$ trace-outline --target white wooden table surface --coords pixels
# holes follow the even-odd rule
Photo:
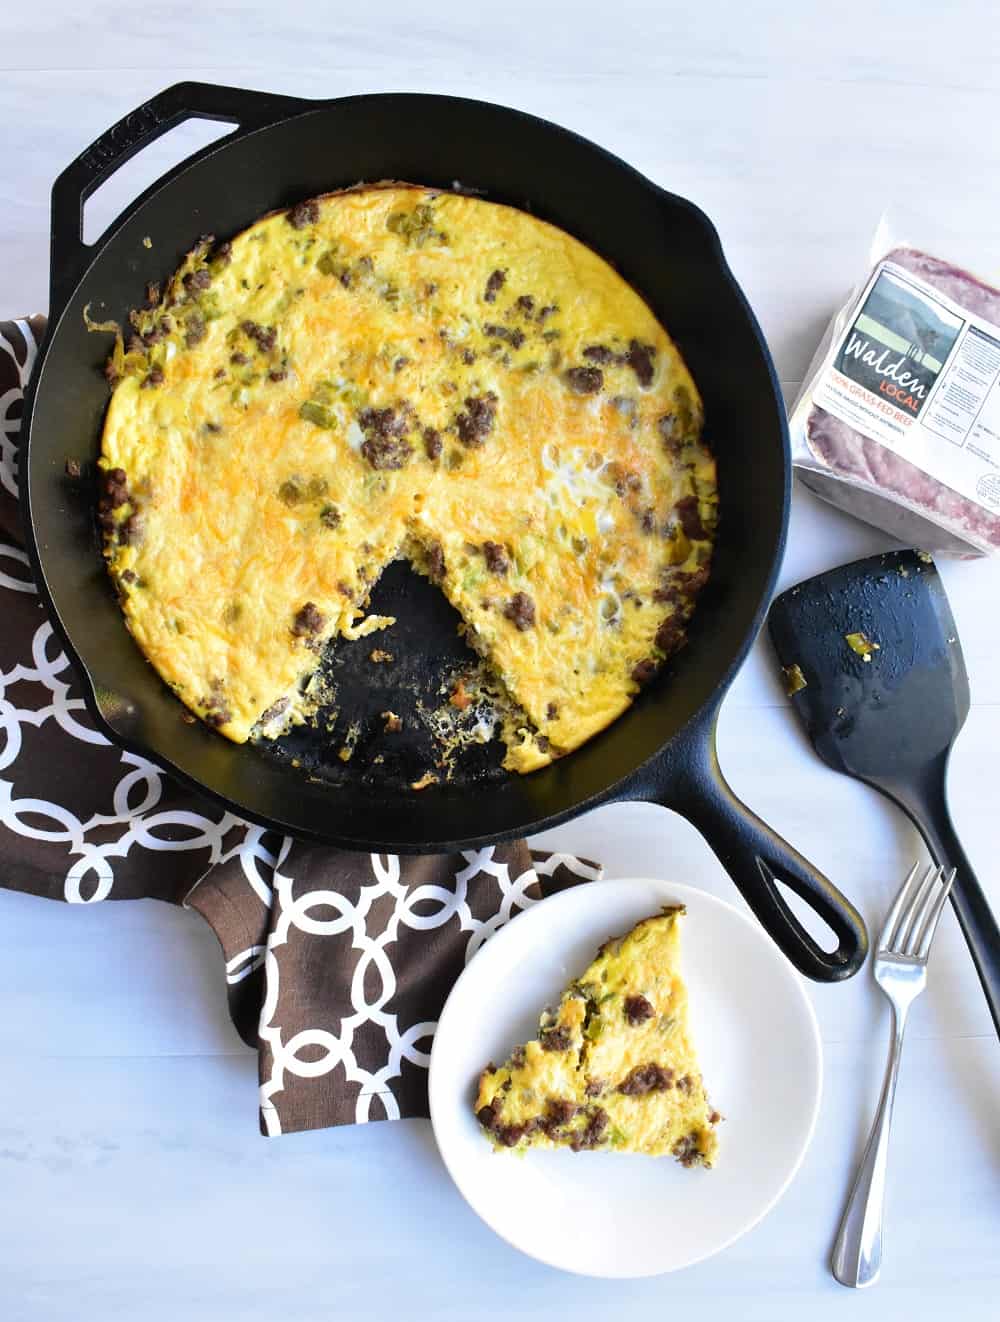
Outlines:
[[[886,1269],[875,1291],[846,1293],[825,1268],[847,1178],[862,1145],[884,1058],[887,1012],[867,976],[812,992],[825,1042],[827,1080],[819,1130],[800,1176],[770,1218],[724,1255],[680,1274],[624,1287],[561,1275],[517,1255],[474,1219],[448,1181],[426,1122],[378,1124],[263,1141],[256,1133],[255,1060],[229,1025],[216,940],[197,916],[150,902],[70,908],[0,891],[0,1317],[6,1322],[317,1319],[603,1318],[623,1306],[634,1316],[792,1320],[996,1318],[1000,1288],[1000,1050],[952,915],[944,917],[929,988],[912,1016],[897,1108]],[[919,196],[927,241],[970,249],[995,231],[1000,210],[1000,19],[994,0],[874,0],[862,6],[755,0],[458,3],[173,3],[150,6],[39,0],[5,7],[0,24],[0,312],[18,314],[46,308],[47,194],[55,173],[112,121],[166,84],[189,77],[322,97],[372,90],[431,90],[484,97],[550,117],[593,138],[708,210],[765,329],[783,381],[794,390],[828,314],[863,268],[869,237],[884,205]],[[840,883],[876,924],[892,888],[920,849],[913,829],[869,791],[826,770],[805,746],[758,644],[723,709],[720,756],[737,791]],[[943,565],[971,674],[974,708],[953,760],[954,815],[985,886],[1000,905],[995,853],[1000,702],[1000,563]],[[611,875],[648,874],[696,882],[732,900],[733,888],[691,827],[662,808],[629,805],[599,811],[553,834],[564,846],[603,858]],[[785,583],[889,544],[883,538],[796,490]],[[147,153],[92,203],[87,218],[94,234],[139,187],[216,131],[200,124],[180,130]]]

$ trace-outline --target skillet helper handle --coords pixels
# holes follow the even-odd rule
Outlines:
[[[766,930],[797,970],[815,981],[832,982],[849,978],[863,966],[868,950],[867,932],[860,914],[839,890],[819,871],[736,797],[724,778],[718,762],[715,736],[716,714],[710,715],[707,729],[700,723],[681,738],[677,752],[675,785],[667,805],[682,813],[702,834]],[[777,878],[810,906],[837,936],[837,947],[826,952],[795,916],[776,883]]]
[[[52,282],[50,316],[61,310],[65,294],[74,288],[89,260],[89,248],[82,239],[83,205],[89,196],[135,154],[174,127],[192,118],[219,120],[246,128],[263,127],[301,109],[307,102],[297,98],[199,82],[181,82],[166,89],[120,119],[85,150],[58,176],[52,189],[51,239],[51,264]]]

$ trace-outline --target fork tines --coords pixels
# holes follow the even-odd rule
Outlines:
[[[886,919],[879,942],[878,954],[887,954],[920,962],[926,961],[935,930],[956,874],[954,867],[945,877],[944,868],[928,865],[918,881],[919,865],[915,863],[898,894]]]

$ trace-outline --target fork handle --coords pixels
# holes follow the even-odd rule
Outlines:
[[[862,1288],[875,1282],[881,1270],[883,1215],[890,1129],[907,1011],[893,1005],[893,1035],[877,1112],[864,1154],[839,1229],[832,1256],[832,1272],[841,1284],[854,1288]]]

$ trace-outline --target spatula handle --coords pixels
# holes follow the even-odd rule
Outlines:
[[[947,869],[956,868],[956,878],[952,888],[951,901],[977,970],[996,1030],[1000,1036],[1000,930],[980,885],[949,821],[945,839],[927,837],[929,850],[935,862]]]
[[[956,868],[956,876],[951,892],[951,902],[974,962],[997,1031],[1000,1036],[1000,928],[954,828],[948,806],[943,769],[940,782],[922,796],[923,802],[918,805],[903,804],[923,835],[934,862],[947,869]]]

